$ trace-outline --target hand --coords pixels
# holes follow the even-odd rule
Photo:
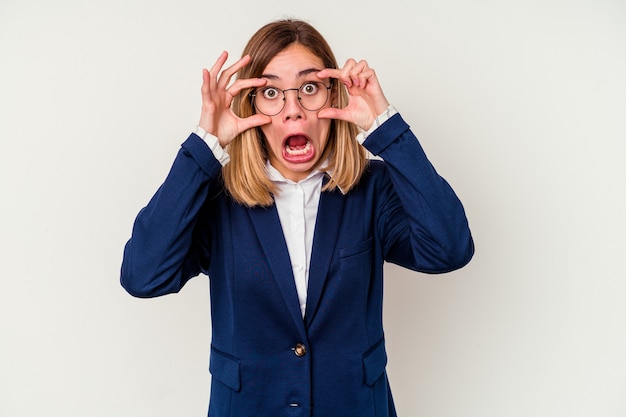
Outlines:
[[[209,133],[217,137],[221,146],[224,147],[231,142],[234,138],[245,130],[271,122],[271,118],[261,114],[257,114],[244,118],[237,117],[231,108],[233,97],[240,93],[242,89],[264,86],[268,80],[260,78],[236,80],[231,86],[229,84],[234,74],[250,62],[250,56],[245,56],[223,71],[221,70],[228,57],[228,52],[223,52],[210,70],[203,69],[203,82],[201,90],[202,98],[202,106],[199,126]]]
[[[362,60],[357,62],[353,59],[348,59],[343,68],[337,69],[332,69],[328,68],[321,71],[316,75],[320,78],[335,78],[344,84],[347,88],[349,96],[349,103],[345,108],[341,109],[332,107],[323,109],[319,112],[318,117],[344,120],[355,124],[364,130],[368,130],[372,125],[377,116],[383,113],[390,104],[385,97],[379,84],[374,70],[369,67],[366,61]]]

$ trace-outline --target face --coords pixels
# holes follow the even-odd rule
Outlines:
[[[309,111],[304,109],[298,101],[298,91],[292,90],[285,92],[285,104],[283,110],[275,116],[271,116],[272,122],[261,127],[265,137],[269,161],[284,177],[293,181],[298,181],[306,178],[312,170],[316,168],[328,140],[331,123],[330,119],[321,119],[317,117],[318,111]],[[315,74],[324,68],[322,60],[305,47],[298,44],[293,44],[275,56],[266,67],[261,77],[268,79],[267,85],[281,90],[298,88],[308,81],[321,81],[326,85],[330,85],[330,79],[320,80]],[[330,96],[323,108],[328,107],[331,101]]]

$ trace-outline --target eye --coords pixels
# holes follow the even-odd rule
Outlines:
[[[262,92],[263,98],[269,100],[273,100],[279,97],[279,92],[281,91],[276,88],[272,87],[269,87],[262,90]]]
[[[301,93],[305,95],[314,95],[319,91],[319,87],[317,83],[315,82],[308,82],[310,83],[305,83],[300,89]]]

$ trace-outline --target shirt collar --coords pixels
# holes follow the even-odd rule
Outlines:
[[[317,170],[312,171],[306,178],[302,180],[297,182],[287,179],[275,168],[271,164],[268,159],[266,162],[266,170],[269,180],[278,185],[293,184],[299,183],[303,185],[311,182],[312,183],[316,181],[320,180],[325,176],[332,177],[332,170],[327,170],[323,171]],[[338,187],[340,192],[345,195],[344,190],[340,187]]]
[[[269,160],[266,160],[266,169],[268,177],[272,182],[277,183],[281,183],[294,184],[298,183],[303,184],[309,182],[313,182],[318,180],[322,178],[323,176],[329,174],[326,171],[314,170],[305,178],[301,180],[296,182],[285,178],[276,168],[272,166]]]

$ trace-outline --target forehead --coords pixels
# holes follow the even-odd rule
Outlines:
[[[293,44],[288,47],[276,55],[268,64],[263,72],[262,77],[273,79],[283,79],[288,80],[301,78],[307,75],[324,69],[323,60],[314,54],[307,48],[299,44]]]

